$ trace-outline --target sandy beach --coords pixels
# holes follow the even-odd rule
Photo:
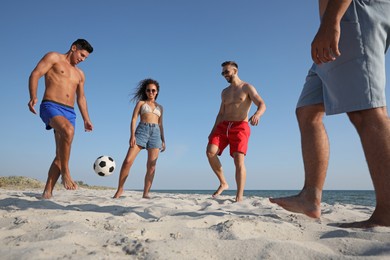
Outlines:
[[[215,200],[208,195],[195,195],[160,193],[151,193],[152,199],[141,199],[142,192],[128,191],[119,199],[112,199],[115,190],[83,188],[71,192],[60,188],[56,190],[51,200],[39,200],[42,190],[36,187],[30,188],[0,187],[0,251],[1,259],[390,259],[390,228],[379,227],[368,229],[344,229],[337,227],[337,223],[368,219],[374,208],[355,205],[331,205],[323,204],[322,218],[318,220],[310,219],[302,215],[292,214],[270,203],[267,198],[257,197],[246,197],[242,203],[233,203],[231,196],[221,196]]]

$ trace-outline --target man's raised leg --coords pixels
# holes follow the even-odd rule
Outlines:
[[[218,148],[217,146],[212,144],[208,144],[206,153],[211,167],[214,172],[219,180],[220,181],[220,185],[216,191],[214,192],[213,197],[217,197],[219,195],[225,190],[229,188],[228,184],[224,176],[222,166],[219,159],[218,158],[217,153],[218,155]]]
[[[71,149],[71,145],[73,140],[74,134],[74,128],[72,124],[64,117],[60,116],[56,116],[51,119],[50,124],[54,129],[56,137],[56,146],[57,144],[56,150],[58,150],[58,155],[60,162],[60,167],[62,179],[63,184],[65,188],[69,190],[73,190],[77,188],[77,184],[73,180],[71,177],[69,167],[69,161]]]
[[[292,212],[301,213],[313,218],[319,218],[321,214],[320,203],[321,203],[322,191],[324,185],[329,158],[329,146],[328,139],[325,128],[323,124],[324,109],[323,104],[319,104],[298,108],[296,112],[301,134],[302,156],[303,156],[305,175],[305,179],[304,186],[301,192],[296,196],[280,198],[270,198],[270,201],[277,204],[287,210]]]

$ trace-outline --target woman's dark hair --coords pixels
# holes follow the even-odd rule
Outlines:
[[[159,92],[159,88],[160,88],[159,84],[156,80],[149,78],[148,78],[139,82],[137,87],[134,92],[133,97],[131,100],[136,102],[141,101],[146,101],[148,98],[146,93],[146,89],[149,84],[153,84],[155,85],[157,89],[157,93],[155,98],[157,101],[157,99]]]

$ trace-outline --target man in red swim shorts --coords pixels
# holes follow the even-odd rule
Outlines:
[[[215,130],[212,133],[209,138],[209,143],[218,146],[219,149],[218,154],[220,156],[225,148],[230,144],[230,154],[234,159],[234,153],[241,153],[245,155],[247,151],[249,137],[250,135],[250,128],[247,121],[222,121],[217,125]]]
[[[254,126],[258,125],[260,118],[267,109],[263,100],[252,85],[241,80],[238,76],[238,65],[233,61],[227,61],[222,64],[222,76],[231,84],[221,92],[221,106],[214,125],[209,136],[209,141],[206,152],[210,165],[220,182],[220,185],[212,197],[216,197],[229,187],[224,176],[221,164],[218,155],[220,156],[225,148],[230,144],[230,154],[234,159],[236,171],[237,192],[235,202],[242,201],[243,197],[244,189],[246,178],[246,172],[244,160],[247,150],[250,133],[250,128],[247,120]],[[252,102],[257,106],[256,112],[248,119],[248,115]]]

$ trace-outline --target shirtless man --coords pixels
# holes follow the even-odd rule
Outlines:
[[[320,206],[329,158],[329,146],[328,139],[323,122],[324,112],[328,115],[342,113],[346,113],[359,134],[376,194],[376,207],[371,217],[365,221],[341,224],[342,227],[351,227],[364,228],[376,226],[390,226],[390,122],[387,112],[385,93],[385,54],[390,44],[390,21],[388,17],[390,10],[390,1],[340,0],[319,0],[321,24],[311,46],[312,59],[314,63],[307,76],[305,85],[298,103],[296,112],[301,134],[302,151],[305,170],[305,182],[302,191],[296,196],[281,198],[273,198],[269,200],[292,212],[301,213],[313,218],[319,218],[321,214]]]
[[[217,155],[221,155],[225,148],[230,144],[230,154],[234,159],[236,170],[235,174],[237,186],[237,192],[235,201],[239,202],[243,200],[243,196],[246,177],[246,170],[244,162],[244,158],[246,154],[248,142],[250,134],[250,129],[248,123],[248,115],[252,102],[258,107],[253,116],[250,117],[249,122],[254,126],[258,125],[260,118],[267,109],[263,100],[252,85],[241,80],[238,76],[238,65],[232,61],[227,61],[222,64],[222,76],[231,84],[223,90],[221,96],[222,100],[217,118],[209,136],[209,141],[206,152],[210,165],[212,169],[219,179],[220,185],[212,197],[216,197],[229,187],[224,176],[222,166]]]
[[[65,188],[69,190],[77,189],[77,185],[70,176],[69,163],[70,154],[75,128],[75,123],[76,115],[73,107],[76,100],[84,122],[85,131],[92,131],[93,127],[88,114],[86,98],[84,94],[84,86],[85,78],[84,74],[76,65],[86,59],[93,50],[92,46],[85,40],[79,39],[72,44],[70,49],[67,53],[63,54],[52,52],[47,53],[39,62],[29,77],[29,86],[30,100],[28,104],[29,110],[36,115],[37,113],[34,107],[38,103],[37,92],[39,79],[45,75],[45,90],[40,107],[40,116],[45,124],[47,130],[54,129],[56,149],[56,155],[49,169],[47,181],[42,197],[48,199],[52,197],[54,187],[60,175],[62,176],[62,181]]]

